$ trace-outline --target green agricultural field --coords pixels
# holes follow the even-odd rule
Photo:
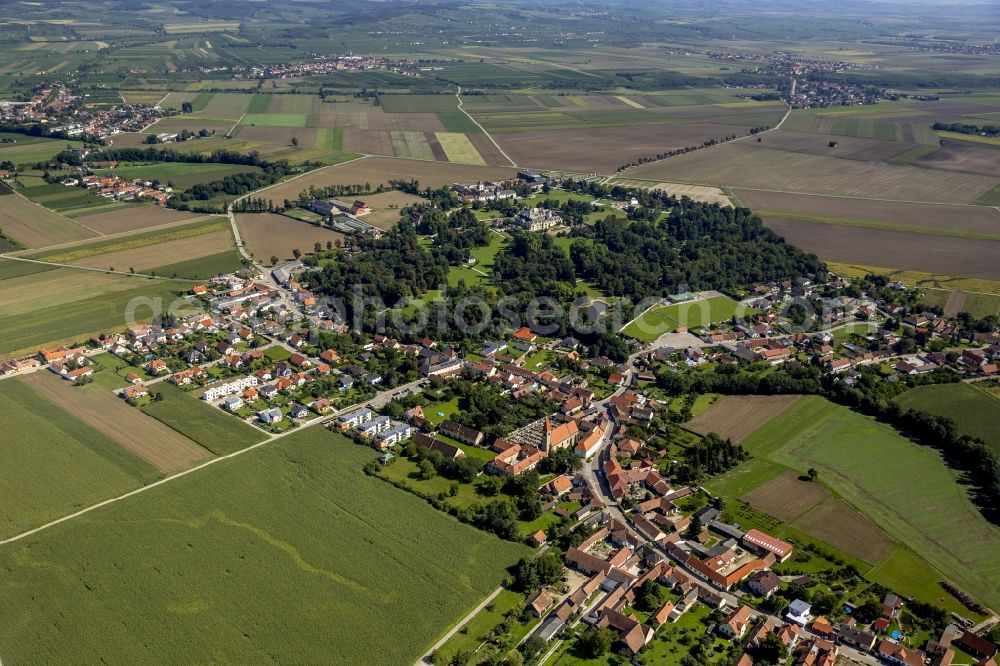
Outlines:
[[[109,203],[108,199],[101,197],[92,191],[77,187],[69,187],[58,184],[45,184],[29,184],[18,191],[21,195],[51,210],[62,213],[70,211],[83,209],[93,213],[94,207],[103,207]],[[31,182],[26,177],[24,181]]]
[[[390,133],[392,142],[393,152],[396,157],[433,161],[435,159],[433,151],[430,146],[424,133],[415,131],[393,131]]]
[[[6,571],[0,603],[0,642],[10,663],[150,663],[167,654],[184,663],[259,663],[276,658],[292,663],[353,664],[370,663],[409,666],[443,633],[501,582],[509,565],[530,552],[526,547],[498,540],[433,509],[426,502],[360,471],[375,453],[315,426],[233,460],[223,461],[15,544],[0,547],[0,570]],[[65,617],[86,617],[88,622],[66,622]]]
[[[214,95],[213,93],[199,93],[191,100],[192,112],[200,112],[204,111],[208,104],[212,99]]]
[[[190,279],[194,280],[211,278],[217,275],[231,273],[244,268],[241,255],[237,251],[231,250],[225,252],[167,265],[157,267],[151,270],[157,275],[171,278]]]
[[[198,183],[206,183],[222,179],[228,176],[240,173],[261,172],[260,168],[255,166],[233,165],[209,163],[205,164],[183,163],[163,163],[137,166],[129,166],[119,167],[113,170],[121,177],[129,179],[136,178],[147,180],[158,180],[162,183],[172,182],[175,188],[186,189]]]
[[[156,470],[101,433],[18,381],[10,380],[0,383],[0,401],[4,406],[6,434],[0,441],[0,467],[5,471],[0,476],[0,538],[7,538],[111,497],[125,493],[157,478]]]
[[[246,113],[240,124],[245,125],[268,127],[305,127],[308,119],[308,114],[294,113],[264,113],[256,114]]]
[[[889,162],[895,164],[909,164],[918,160],[937,151],[940,147],[939,145],[929,144],[920,144],[909,149],[890,159]]]
[[[1000,529],[986,521],[969,498],[969,490],[960,483],[958,474],[946,466],[938,450],[913,443],[888,426],[817,397],[806,397],[751,435],[742,445],[754,456],[750,462],[708,484],[709,490],[734,499],[786,472],[800,474],[811,467],[818,469],[820,482],[843,499],[891,538],[906,546],[928,565],[920,576],[903,575],[882,562],[869,562],[877,567],[870,574],[876,582],[891,580],[897,593],[920,594],[916,581],[949,579],[993,607],[1000,604],[1000,563],[994,555],[1000,551]],[[940,594],[932,598],[924,596],[924,601],[955,604],[953,600],[938,601]],[[912,587],[903,584],[910,579]]]
[[[451,132],[466,133],[482,133],[483,131],[469,116],[462,112],[458,111],[452,112],[440,112],[436,114],[447,131]]]
[[[318,149],[338,151],[342,149],[343,143],[343,128],[318,128],[316,131],[316,138],[314,147]]]
[[[979,197],[975,202],[977,205],[996,206],[1000,206],[1000,183]]]
[[[917,387],[908,391],[896,399],[897,404],[904,409],[914,409],[950,418],[954,421],[960,433],[982,439],[1000,454],[1000,400],[966,383],[957,383]]]
[[[467,164],[486,165],[485,161],[478,151],[465,134],[450,132],[437,132],[435,135],[450,162]]]
[[[68,303],[42,307],[26,313],[10,314],[0,314],[0,354],[34,351],[49,343],[63,341],[68,342],[84,340],[97,333],[123,330],[129,323],[127,316],[128,305],[138,298],[144,303],[160,301],[165,309],[177,298],[176,293],[189,289],[190,285],[186,283],[137,277],[120,276],[120,280],[128,280],[137,286],[117,291],[102,293]],[[148,306],[135,309],[136,317],[148,319],[153,315]]]
[[[269,94],[255,94],[252,97],[246,111],[247,114],[262,114],[266,113],[270,105],[273,96]]]
[[[265,433],[206,403],[168,382],[162,382],[156,385],[156,391],[164,397],[161,401],[151,403],[142,408],[144,412],[191,439],[217,455],[223,456],[248,447],[265,439]]]
[[[0,133],[0,162],[10,161],[18,165],[25,164],[32,164],[49,160],[60,152],[66,150],[68,146],[76,148],[82,146],[82,142],[34,137],[12,133]]]
[[[737,313],[740,304],[726,296],[716,296],[709,299],[654,308],[647,311],[623,329],[623,334],[644,342],[652,342],[664,333],[669,332],[680,326],[685,326],[692,330],[730,319]]]

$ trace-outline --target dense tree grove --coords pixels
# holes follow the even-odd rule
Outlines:
[[[472,248],[489,245],[491,231],[485,223],[478,220],[472,212],[463,208],[450,215],[429,205],[417,205],[405,208],[402,212],[402,217],[412,222],[419,233],[433,237],[431,254],[435,256],[443,256],[450,265],[459,265],[465,262]]]
[[[958,133],[991,136],[1000,136],[1000,126],[994,125],[987,125],[981,126],[964,123],[949,123],[935,122],[932,126],[934,130],[947,131]]]
[[[447,280],[448,262],[442,257],[433,257],[419,246],[414,228],[408,224],[401,224],[399,228],[378,239],[367,237],[360,240],[361,251],[336,261],[322,262],[322,269],[308,275],[311,286],[320,293],[342,299],[349,317],[355,316],[353,298],[357,288],[363,297],[378,298],[388,307],[396,306],[404,297],[418,296],[429,289],[433,289]],[[311,263],[322,261],[323,255],[318,259],[310,259]]]
[[[813,255],[805,253],[790,245],[763,225],[762,220],[748,209],[725,207],[682,200],[672,208],[667,218],[661,222],[627,222],[613,218],[598,221],[594,226],[574,229],[573,235],[578,238],[571,247],[570,254],[578,275],[591,281],[607,294],[640,298],[659,296],[686,288],[693,290],[711,289],[738,290],[749,284],[818,275],[825,272],[825,266]]]
[[[705,477],[723,473],[749,458],[749,454],[739,445],[734,443],[727,439],[723,439],[714,433],[709,433],[694,444],[685,448],[685,459],[683,465],[674,471],[676,478],[686,483],[695,483]]]

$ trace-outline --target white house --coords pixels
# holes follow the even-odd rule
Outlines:
[[[357,431],[367,437],[373,436],[388,430],[392,427],[392,422],[389,417],[384,415],[376,417],[356,426]]]
[[[357,427],[369,421],[374,417],[374,413],[369,408],[361,408],[338,417],[338,423],[343,430],[351,427]]]
[[[381,433],[378,437],[377,441],[379,449],[386,449],[407,439],[412,436],[414,429],[408,424],[398,423],[394,423],[391,428]]]
[[[785,619],[801,626],[805,626],[811,619],[811,605],[801,600],[795,599],[790,605],[786,614]]]
[[[230,396],[223,400],[221,405],[223,409],[232,412],[236,411],[244,405],[244,402],[240,396]]]
[[[257,386],[259,382],[258,378],[253,375],[249,375],[240,379],[206,389],[201,398],[207,401],[213,401],[226,396],[241,392],[248,388]]]

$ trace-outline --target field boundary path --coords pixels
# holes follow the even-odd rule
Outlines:
[[[488,131],[470,114],[464,108],[464,103],[461,97],[461,86],[456,85],[457,89],[455,95],[458,103],[457,108],[476,125],[480,129],[509,163],[509,165],[516,168],[517,164],[499,145]]]
[[[799,195],[813,197],[820,197],[866,201],[894,203],[924,204],[941,206],[981,208],[993,208],[1000,211],[1000,207],[969,203],[943,203],[939,201],[927,201],[856,196],[833,194],[822,194],[810,192],[731,186],[732,185],[720,186],[727,190],[742,190],[756,192]],[[733,193],[733,197],[738,199],[737,195]]]
[[[201,464],[115,497],[105,500],[21,533],[0,541],[0,547],[14,543],[58,525],[128,498],[135,496],[223,461],[232,459],[292,434],[300,432],[305,428],[328,423],[349,410],[357,409],[359,405],[353,404],[325,418],[318,418],[307,422],[298,427],[270,435],[262,441],[229,454],[211,459]],[[421,379],[405,385],[396,387],[379,393],[368,402],[377,406],[384,405],[396,393],[413,389],[425,380]]]
[[[0,254],[0,259],[52,266],[59,268],[65,268],[102,273],[112,275],[132,276],[162,280],[183,282],[198,283],[204,282],[204,280],[196,280],[184,278],[174,278],[138,272],[130,272],[100,268],[80,266],[72,264],[67,264],[51,262],[12,256],[5,254]]]
[[[230,138],[234,130],[238,127],[245,117],[246,114],[244,112],[236,122],[230,129],[225,136],[225,138]]]
[[[431,663],[430,658],[432,654],[440,648],[463,627],[469,622],[504,590],[503,586],[498,586],[492,593],[458,622],[438,641],[421,657],[415,662],[414,666],[425,666]]]
[[[205,222],[213,218],[221,219],[221,214],[205,214],[197,217],[173,221],[158,225],[131,230],[122,231],[108,234],[101,234],[99,238],[89,238],[38,247],[27,248],[5,253],[1,255],[12,259],[23,255],[58,249],[69,248],[131,236]]]
[[[33,205],[43,209],[68,221],[77,226],[94,233],[101,237],[107,235],[83,224],[58,212],[46,207],[39,203],[34,201],[20,193],[18,190],[8,187],[7,189],[13,194],[28,202]]]

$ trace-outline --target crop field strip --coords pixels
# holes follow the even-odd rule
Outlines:
[[[140,232],[152,227],[196,221],[207,217],[202,213],[176,210],[158,206],[145,206],[140,209],[122,209],[83,216],[75,218],[76,222],[105,235],[125,233]]]
[[[136,488],[157,478],[156,470],[121,447],[111,439],[22,383],[15,381],[5,381],[0,384],[0,396],[8,419],[6,436],[0,440],[0,465],[5,469],[18,469],[17,474],[0,474],[0,538],[6,538],[43,524],[80,508]]]
[[[186,291],[191,283],[126,276],[110,276],[114,281],[85,291],[79,299],[43,307],[30,303],[20,307],[22,313],[14,314],[7,310],[0,314],[0,331],[4,332],[0,340],[0,353],[13,355],[32,353],[45,344],[80,341],[99,333],[123,329],[127,323],[126,311],[129,303],[141,299],[145,303],[158,299],[165,303],[174,302],[177,292]],[[68,290],[81,280],[84,272],[67,267],[60,278],[63,288]],[[151,318],[153,313],[147,306],[136,310],[137,323]],[[9,280],[1,283],[4,288],[9,287]]]
[[[202,401],[196,397],[171,384],[164,382],[156,387],[163,397],[160,401],[150,403],[141,408],[144,413],[159,421],[215,454],[221,456],[230,454],[263,441],[266,437],[265,433]]]
[[[819,470],[819,481],[892,539],[913,549],[917,555],[967,591],[994,606],[1000,596],[1000,564],[992,555],[1000,546],[1000,529],[985,521],[968,497],[969,490],[958,482],[958,475],[947,467],[938,451],[909,441],[888,426],[817,397],[804,398],[752,434],[742,444],[754,457],[750,462],[708,483],[710,489],[729,497],[743,497],[785,473],[800,474],[810,466]],[[889,563],[901,556],[898,545],[884,561],[867,561],[876,567],[869,574],[876,582],[889,581],[904,595],[927,579],[937,580],[939,575],[926,569],[908,580]],[[842,548],[837,539],[855,539],[842,528],[825,537],[834,547]],[[799,522],[798,527],[808,533],[808,524]]]
[[[271,257],[276,256],[280,262],[293,259],[295,249],[305,252],[310,251],[318,241],[324,249],[327,242],[335,243],[344,239],[344,235],[329,228],[321,227],[278,214],[264,213],[262,214],[238,214],[236,218],[246,249],[257,261],[266,265],[271,265]]]
[[[628,169],[622,176],[630,178],[718,185],[737,188],[886,200],[961,204],[973,202],[996,185],[997,178],[971,174],[960,174],[901,165],[869,164],[850,160],[787,152],[741,142],[728,144]]]
[[[407,664],[415,661],[431,641],[501,581],[507,567],[529,551],[522,546],[501,541],[454,520],[415,497],[360,472],[372,453],[320,428],[312,428],[240,457],[189,475],[0,550],[0,565],[16,572],[0,603],[4,616],[18,618],[0,627],[0,641],[14,660],[29,653],[47,661],[100,660],[113,652],[132,662],[150,661],[166,651],[196,661],[221,649],[243,662],[259,661],[277,649],[290,660],[303,662]],[[68,613],[85,616],[116,633],[88,631],[89,624],[65,624],[55,619]],[[109,540],[121,544],[119,551],[129,555],[111,567],[101,553]],[[390,635],[367,617],[407,617]],[[262,603],[289,621],[277,624],[259,619]],[[131,599],[141,596],[151,613],[133,613]],[[33,566],[45,562],[75,562],[72,568]],[[356,618],[330,627],[328,617]],[[173,619],[166,629],[159,619],[165,611]],[[93,591],[85,591],[84,581],[93,581]],[[319,644],[313,638],[320,633],[326,638]],[[211,636],[200,629],[212,625]]]
[[[795,395],[769,396],[751,396],[727,396],[685,424],[685,428],[700,435],[705,435],[711,432],[736,443],[740,443],[765,424],[795,404],[802,397]]]
[[[621,126],[541,131],[517,131],[497,133],[494,137],[501,147],[519,164],[529,165],[536,168],[561,170],[572,169],[583,172],[612,173],[620,166],[641,158],[676,149],[699,145],[709,140],[720,140],[727,136],[746,134],[747,128],[734,125],[705,123],[696,121],[691,123],[632,126]]]
[[[154,246],[164,243],[225,231],[229,229],[227,221],[220,217],[212,217],[205,220],[164,229],[148,231],[101,240],[94,242],[29,254],[27,258],[42,260],[55,263],[70,263],[105,254]]]
[[[47,209],[15,193],[4,195],[0,204],[0,228],[4,233],[30,248],[39,248],[92,238],[99,236],[98,232],[87,228],[81,224]]]
[[[465,134],[448,132],[438,132],[434,134],[441,145],[450,162],[480,165],[486,165],[485,161]]]
[[[42,396],[60,406],[73,416],[89,425],[162,472],[168,474],[184,470],[210,457],[208,451],[175,431],[130,406],[112,392],[112,388],[118,388],[126,384],[118,378],[111,377],[111,382],[101,381],[79,388],[49,372],[38,372],[18,380]],[[100,373],[97,378],[104,379]]]
[[[766,218],[766,225],[794,245],[832,262],[873,266],[897,270],[930,272],[943,276],[977,278],[1000,282],[1000,265],[995,260],[1000,254],[1000,241],[870,228],[774,218]],[[885,248],[894,248],[893,253],[886,253]]]

